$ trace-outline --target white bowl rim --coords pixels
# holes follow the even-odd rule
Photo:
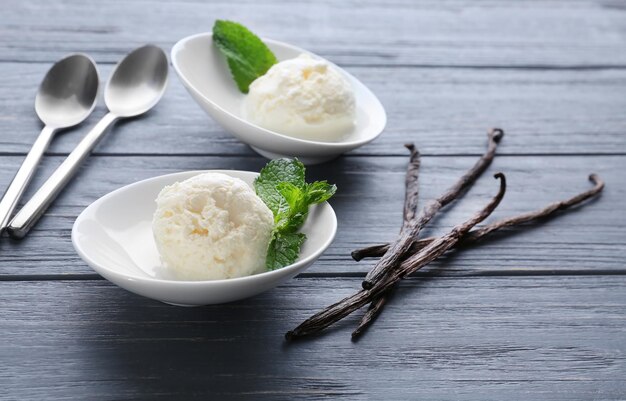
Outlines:
[[[331,234],[321,247],[305,259],[299,260],[292,264],[282,268],[247,276],[227,279],[211,280],[172,280],[162,279],[146,276],[139,276],[131,274],[127,274],[112,270],[100,263],[95,262],[89,255],[84,252],[78,243],[77,234],[77,224],[81,219],[92,207],[96,207],[110,198],[115,196],[119,193],[127,190],[131,187],[158,180],[166,177],[183,176],[193,174],[199,174],[209,172],[228,174],[232,172],[257,175],[260,173],[250,171],[238,170],[226,170],[213,169],[209,170],[192,170],[161,175],[137,181],[114,190],[104,195],[85,208],[78,216],[73,225],[71,233],[71,240],[75,250],[83,260],[99,274],[101,273],[92,266],[97,266],[108,274],[114,275],[122,279],[139,281],[165,285],[189,285],[193,286],[224,285],[243,283],[247,281],[254,281],[260,277],[283,276],[286,270],[298,270],[301,266],[313,263],[330,245],[336,236],[337,228],[337,219],[334,210],[327,201],[316,206],[327,206],[333,218],[333,225]]]
[[[252,123],[247,120],[224,109],[220,105],[208,98],[191,83],[181,71],[178,64],[178,59],[176,55],[186,43],[199,37],[212,37],[212,32],[205,32],[188,36],[178,41],[172,48],[170,53],[172,64],[178,76],[188,88],[191,88],[196,93],[205,101],[211,104],[221,112],[228,115],[269,135],[276,136],[284,140],[291,141],[295,144],[301,144],[321,146],[332,148],[359,147],[375,140],[382,134],[387,123],[387,117],[385,109],[378,98],[367,86],[362,83],[355,77],[344,69],[338,66],[332,62],[316,54],[301,48],[284,42],[263,37],[262,40],[267,43],[285,47],[298,52],[312,55],[329,63],[353,80],[361,84],[365,89],[376,101],[380,106],[382,113],[382,129],[376,135],[358,140],[333,142],[316,141],[298,138],[282,134],[262,127]]]

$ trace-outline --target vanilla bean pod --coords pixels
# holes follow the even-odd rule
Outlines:
[[[382,311],[384,306],[386,305],[388,299],[391,295],[393,288],[377,297],[372,300],[368,309],[361,319],[357,328],[353,332],[351,336],[352,339],[355,340],[370,326]]]
[[[394,269],[406,256],[410,250],[414,238],[416,238],[421,230],[435,215],[440,209],[450,203],[472,184],[481,173],[489,166],[493,159],[498,144],[504,134],[503,130],[498,128],[494,128],[489,131],[488,135],[489,141],[487,150],[470,170],[469,170],[451,187],[437,199],[431,201],[424,207],[419,215],[409,223],[408,227],[404,230],[396,241],[392,244],[388,250],[368,273],[362,284],[363,288],[371,288],[375,282],[385,275],[390,270]]]
[[[411,158],[409,165],[405,182],[406,192],[401,235],[410,227],[416,213],[418,188],[417,183],[417,169],[414,173],[411,168],[413,159],[413,150],[408,145],[404,145],[412,151]],[[385,305],[388,297],[393,290],[393,288],[373,300],[367,311],[363,316],[357,328],[352,334],[352,339],[355,340],[372,323],[381,312]],[[495,153],[495,146],[498,140],[492,142],[491,135],[502,135],[502,130],[492,129],[489,134],[490,136],[490,145],[487,152],[487,157],[492,159]],[[465,181],[466,185],[470,185],[491,161],[486,162],[488,163],[483,163],[484,167],[482,171],[480,170],[481,166],[476,165],[474,169],[475,174],[468,173],[465,175],[473,178]],[[460,185],[454,197],[449,197],[446,204],[455,199],[464,189]],[[413,206],[409,204],[409,196],[413,190],[415,194],[414,202]],[[437,213],[436,209],[430,218],[423,220],[424,226]],[[418,235],[423,226],[419,226],[416,231]],[[440,208],[446,205],[441,204]],[[385,252],[390,248],[386,247]],[[413,210],[412,214],[409,210]]]
[[[495,222],[480,228],[471,231],[461,238],[456,247],[460,247],[472,244],[482,239],[486,236],[493,232],[504,228],[518,225],[552,217],[559,211],[565,210],[581,203],[599,194],[604,189],[604,182],[595,174],[590,174],[589,179],[594,185],[594,187],[573,197],[563,201],[554,202],[540,209],[530,212],[499,220]],[[381,312],[386,303],[388,297],[393,289],[392,289],[372,301],[367,311],[363,316],[357,328],[352,334],[352,339],[356,340],[373,322]],[[353,257],[357,261],[366,256],[380,256],[388,249],[389,244],[381,244],[353,252]],[[413,253],[418,252],[426,246],[436,239],[436,237],[432,237],[415,241],[411,249]],[[376,255],[375,252],[381,253]]]
[[[407,229],[410,223],[415,217],[417,210],[419,193],[418,176],[419,178],[420,158],[419,153],[413,144],[405,144],[405,146],[410,152],[410,157],[405,178],[405,198],[403,216],[403,222],[400,234]],[[357,330],[356,329],[351,338],[356,339],[359,334],[368,327],[381,311],[386,302],[392,290],[380,295],[372,301],[368,310],[362,318]]]
[[[394,286],[397,281],[414,272],[436,259],[457,243],[459,239],[492,213],[501,201],[506,191],[506,178],[501,172],[494,176],[500,180],[500,187],[498,193],[481,211],[465,222],[453,228],[449,233],[436,239],[419,252],[406,259],[398,268],[391,271],[381,280],[376,282],[371,289],[363,289],[353,295],[338,302],[317,313],[292,330],[286,333],[285,338],[289,340],[316,333],[347,316],[351,313],[365,305]]]
[[[588,179],[593,183],[594,187],[575,196],[566,200],[554,202],[540,209],[522,214],[502,219],[495,222],[468,232],[461,240],[457,246],[462,246],[469,245],[482,239],[493,232],[505,228],[554,217],[559,212],[580,204],[589,199],[599,194],[603,189],[605,184],[601,178],[595,174],[591,174]],[[354,260],[359,261],[367,257],[381,257],[389,248],[390,244],[379,244],[353,251],[351,254]],[[414,253],[419,251],[435,239],[435,236],[414,241],[410,251]]]
[[[420,155],[413,143],[404,145],[410,152],[410,157],[405,178],[405,197],[403,215],[403,221],[402,230],[405,230],[409,222],[413,220],[417,210],[419,190],[418,181],[420,165]]]

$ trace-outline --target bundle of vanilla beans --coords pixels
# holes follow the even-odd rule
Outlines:
[[[468,220],[456,226],[448,233],[439,237],[420,238],[419,233],[440,210],[463,194],[490,165],[494,157],[496,149],[504,134],[503,129],[495,128],[489,131],[487,150],[474,165],[437,199],[430,201],[417,215],[418,185],[418,175],[420,164],[419,153],[412,144],[405,145],[411,153],[405,180],[406,190],[402,227],[398,237],[393,243],[376,245],[352,252],[352,257],[357,261],[367,257],[381,257],[364,279],[361,290],[313,315],[294,329],[286,333],[286,339],[291,340],[319,332],[368,304],[370,305],[352,336],[354,340],[371,324],[381,311],[394,288],[400,280],[422,268],[448,251],[461,246],[472,244],[503,228],[519,225],[551,217],[558,212],[579,204],[599,194],[604,186],[604,182],[595,174],[590,174],[589,179],[593,184],[592,188],[569,199],[552,203],[541,209],[496,221],[478,228],[473,228],[485,219],[495,210],[506,192],[506,178],[501,172],[494,175],[499,181],[499,191],[484,207]]]

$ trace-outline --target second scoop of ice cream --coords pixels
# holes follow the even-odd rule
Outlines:
[[[153,233],[162,260],[176,278],[183,280],[211,280],[241,277],[265,271],[265,258],[273,224],[273,214],[265,204],[244,181],[221,173],[204,173],[166,187],[161,191],[156,200],[157,208],[153,218]]]
[[[249,93],[244,104],[246,118],[264,128],[287,135],[304,139],[331,142],[340,140],[351,131],[355,123],[355,98],[352,86],[346,78],[326,61],[313,58],[305,53],[296,58],[283,61],[275,65],[264,75],[255,80],[250,86]]]

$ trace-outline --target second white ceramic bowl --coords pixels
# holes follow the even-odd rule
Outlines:
[[[72,242],[79,256],[98,273],[110,281],[131,292],[167,303],[184,306],[194,306],[229,302],[252,296],[268,290],[293,277],[307,268],[326,250],[334,238],[338,226],[334,210],[327,202],[311,207],[308,219],[300,230],[308,236],[297,261],[287,267],[250,276],[223,280],[201,281],[179,281],[168,278],[167,270],[163,268],[151,229],[152,217],[156,207],[155,199],[163,187],[199,174],[204,171],[190,171],[151,178],[118,189],[95,201],[79,215],[72,228]],[[258,174],[253,172],[222,170],[210,170],[242,179],[251,186]]]
[[[242,115],[242,105],[245,95],[238,90],[232,78],[224,57],[212,42],[212,33],[204,33],[182,39],[172,48],[171,57],[174,68],[185,87],[202,109],[233,135],[262,155],[271,159],[281,157],[297,157],[306,164],[314,164],[324,162],[365,144],[375,139],[383,130],[386,124],[386,114],[382,105],[375,95],[356,78],[339,67],[335,66],[352,84],[355,92],[357,111],[357,121],[353,131],[341,142],[326,142],[306,140],[292,137],[262,128],[246,120]],[[315,57],[319,57],[303,49],[270,39],[263,39],[276,56],[279,61],[294,58],[303,53],[311,54]]]

